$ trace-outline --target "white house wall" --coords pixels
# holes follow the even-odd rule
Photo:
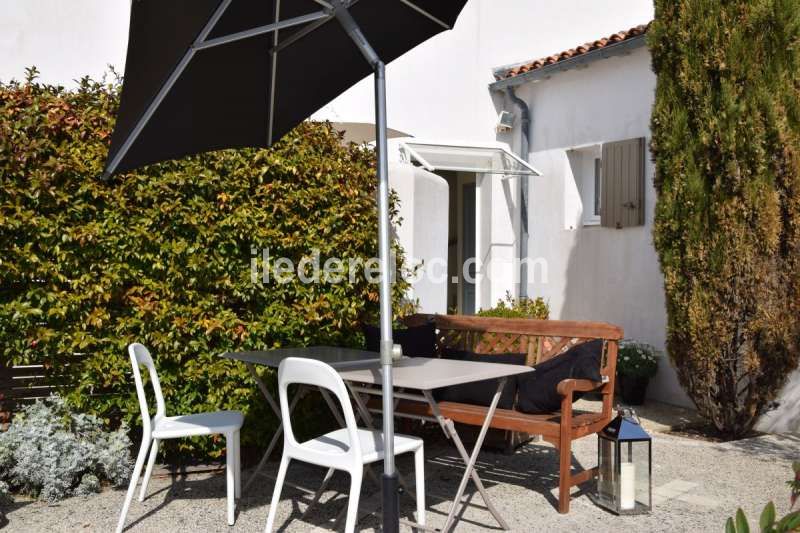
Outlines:
[[[389,184],[402,200],[398,207],[398,214],[403,222],[393,228],[398,240],[402,243],[407,263],[411,267],[419,267],[418,276],[412,279],[412,285],[408,297],[417,301],[422,311],[432,313],[447,313],[447,285],[446,266],[448,243],[447,229],[448,225],[449,194],[447,182],[439,176],[411,164],[392,161],[389,165]],[[425,269],[429,270],[430,275],[423,275]],[[436,263],[445,263],[441,267]]]
[[[87,75],[99,80],[111,65],[122,74],[125,60],[131,0],[0,0],[0,80],[6,82],[13,78],[22,79],[26,67],[37,66],[41,72],[41,79],[49,83],[71,86],[75,80]]]
[[[574,47],[577,43],[581,43],[647,22],[653,18],[652,0],[572,0],[566,3],[549,0],[469,0],[453,30],[437,35],[387,66],[388,126],[417,137],[455,139],[480,142],[494,140],[497,114],[486,86],[493,81],[491,70],[500,65],[520,62]],[[354,122],[373,122],[373,88],[371,79],[367,78],[315,114],[313,118]]]
[[[518,178],[506,178],[496,175],[484,175],[478,182],[478,244],[476,252],[481,261],[480,270],[481,277],[476,305],[477,309],[493,307],[508,292],[515,293],[515,260],[517,253],[519,213],[518,208]]]
[[[547,262],[548,280],[536,275],[529,278],[528,295],[543,297],[550,302],[552,316],[559,319],[608,321],[624,327],[626,337],[664,348],[666,319],[662,277],[652,241],[652,224],[656,192],[652,185],[654,167],[648,156],[646,166],[645,225],[621,230],[583,225],[583,207],[567,149],[639,137],[650,139],[649,125],[655,82],[646,48],[637,48],[630,55],[599,60],[582,69],[564,72],[537,83],[529,83],[518,88],[516,93],[532,107],[531,163],[542,171],[543,177],[530,179],[529,238],[528,248],[530,258],[543,258]],[[672,403],[691,405],[665,358],[659,373],[648,392],[654,398]]]

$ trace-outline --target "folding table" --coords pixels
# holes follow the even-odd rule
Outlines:
[[[243,362],[252,376],[273,412],[281,420],[281,411],[279,405],[263,381],[256,372],[255,366],[259,365],[277,369],[284,359],[290,357],[300,357],[318,360],[326,363],[337,369],[343,369],[367,363],[379,364],[378,354],[370,351],[326,346],[312,346],[314,347],[289,348],[260,351],[230,352],[224,353],[222,357]],[[252,483],[262,472],[283,431],[283,423],[281,422],[271,440],[261,460],[243,488],[245,492]],[[319,389],[321,395],[341,427],[346,427],[338,409],[327,390]],[[291,413],[298,402],[309,389],[301,387],[292,399],[289,408]],[[332,475],[329,471],[321,488],[315,493],[314,504]]]
[[[508,530],[509,526],[493,505],[475,469],[476,462],[504,387],[508,377],[534,371],[531,367],[520,365],[416,357],[402,359],[395,362],[392,375],[394,389],[401,389],[394,392],[394,398],[427,403],[433,416],[415,415],[411,417],[438,422],[447,438],[452,440],[465,465],[465,470],[450,508],[442,531],[447,532],[454,527],[458,519],[456,512],[469,479],[473,480],[488,509],[502,528]],[[472,452],[468,453],[456,430],[453,421],[443,416],[432,391],[438,388],[482,381],[498,378],[498,384]],[[372,426],[371,416],[361,394],[380,395],[382,394],[380,365],[377,361],[338,370],[350,389],[362,418],[368,425]],[[394,416],[405,416],[396,412]]]

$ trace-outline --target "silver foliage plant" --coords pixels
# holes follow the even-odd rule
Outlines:
[[[127,435],[129,429],[124,426],[114,431],[106,431],[102,420],[95,416],[71,412],[61,397],[52,396],[46,400],[27,406],[15,416],[8,430],[0,435],[0,482],[5,481],[13,488],[51,502],[76,494],[87,494],[100,491],[101,480],[105,480],[116,486],[124,486],[131,476],[132,462],[129,451],[131,443]]]
[[[3,507],[13,502],[8,484],[3,481],[0,481],[0,529],[4,526],[6,522],[6,518],[4,512]]]
[[[0,505],[5,505],[11,503],[12,500],[10,490],[7,483],[3,481],[0,481]],[[2,511],[0,508],[0,518],[2,518]]]

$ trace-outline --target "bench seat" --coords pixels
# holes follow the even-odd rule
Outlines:
[[[561,429],[561,415],[558,411],[554,413],[532,414],[524,413],[516,410],[497,408],[490,426],[495,429],[514,431],[558,439]],[[479,426],[483,424],[489,407],[445,401],[437,403],[443,416],[461,424]],[[572,411],[571,422],[572,434],[581,436],[598,431],[594,428],[599,424],[601,429],[607,422],[602,412]],[[396,413],[418,416],[434,416],[430,406],[425,403],[404,400],[399,402],[395,409]],[[370,403],[370,407],[379,407],[378,402]]]

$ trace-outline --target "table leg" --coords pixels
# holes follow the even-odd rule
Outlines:
[[[507,523],[495,508],[480,478],[475,470],[475,465],[487,432],[506,382],[506,378],[501,378],[478,436],[471,455],[468,454],[464,445],[455,429],[453,422],[442,415],[437,404],[430,391],[424,391],[424,395],[437,419],[445,432],[453,441],[466,466],[465,470],[449,512],[445,525],[441,530],[447,532],[457,521],[455,515],[469,479],[473,480],[485,503],[490,512],[501,527],[506,530],[510,529]]]
[[[352,388],[351,384],[346,382],[346,385],[349,391],[351,396],[356,404],[358,414],[359,414],[364,422],[370,429],[374,429],[374,423],[372,415],[367,407],[364,403],[359,393]]]
[[[256,382],[263,395],[273,411],[280,419],[281,415],[280,408],[278,404],[272,396],[266,385],[256,372],[255,367],[252,363],[245,363],[246,367],[253,378]]]
[[[267,464],[269,457],[275,449],[281,436],[283,433],[283,420],[278,425],[266,451],[253,472],[248,479],[242,490],[246,491],[253,483]],[[292,413],[300,400],[308,392],[304,389],[299,389],[289,405],[289,413]],[[278,420],[280,420],[280,412],[278,415]]]
[[[266,451],[262,457],[253,473],[250,476],[243,488],[243,491],[247,491],[251,485],[261,472],[266,464],[283,431],[282,421],[280,422],[277,429],[270,442]],[[255,367],[252,363],[245,363],[246,368],[256,383],[266,401],[276,416],[281,420],[281,414],[279,406],[275,401],[266,385],[256,372]]]
[[[318,388],[319,391],[327,405],[340,427],[347,428],[346,423],[339,412],[338,406],[333,400],[328,390],[322,388]],[[302,515],[305,516],[309,511],[319,500],[322,494],[325,491],[333,476],[335,469],[329,468],[326,473],[322,483],[318,489],[314,494],[312,501]]]
[[[326,488],[333,476],[335,469],[329,468],[326,473],[322,483],[319,488],[314,494],[311,501],[299,519],[303,520],[309,512],[319,501]]]
[[[277,444],[283,432],[283,425],[280,408],[273,398],[265,384],[256,373],[254,365],[247,363],[246,365],[251,375],[258,385],[260,390],[280,422],[266,450],[253,473],[251,474],[243,488],[243,491],[247,491],[251,485],[260,474],[266,465],[270,456]],[[289,410],[292,413],[300,399],[305,396],[307,389],[300,387],[290,403]]]
[[[358,392],[354,390],[349,382],[344,382],[356,404],[357,410],[365,424],[370,429],[375,430],[374,420],[366,405]],[[415,492],[410,489],[403,476],[399,471],[396,471],[399,483],[403,490],[408,493],[411,498],[416,498]],[[380,482],[372,471],[369,465],[365,465],[365,470],[370,477],[378,486],[382,486]]]
[[[329,409],[333,415],[340,427],[345,428],[347,427],[345,422],[340,413],[338,407],[327,390],[323,388],[319,388],[319,392],[320,392]]]
[[[250,486],[261,473],[267,462],[279,439],[282,434],[283,430],[282,424],[280,424],[277,429],[270,442],[265,453],[263,455],[256,468],[249,477],[242,490],[246,492]]]

